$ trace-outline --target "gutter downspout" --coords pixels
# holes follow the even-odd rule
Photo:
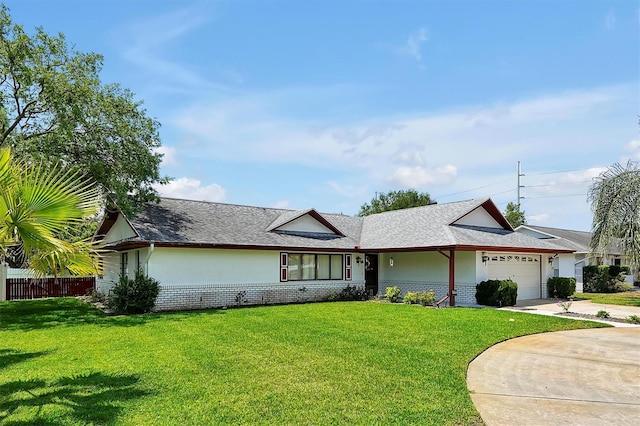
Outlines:
[[[145,260],[145,264],[146,274],[148,276],[150,275],[149,270],[149,261],[151,257],[154,252],[155,248],[155,246],[154,242],[151,242],[149,246],[149,250],[147,256]]]

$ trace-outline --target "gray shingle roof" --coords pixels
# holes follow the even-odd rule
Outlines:
[[[140,240],[160,243],[251,246],[280,247],[306,247],[316,249],[352,249],[358,245],[362,219],[341,215],[329,214],[320,215],[347,236],[330,240],[293,235],[286,233],[268,232],[279,219],[296,217],[300,212],[279,209],[165,198],[161,198],[160,202],[148,204],[144,210],[131,219],[131,223],[140,236]]]
[[[557,238],[547,240],[580,253],[588,253],[590,250],[591,232],[580,231],[540,226],[528,225],[524,225],[524,227],[550,235]],[[618,240],[616,240],[607,248],[608,254],[620,254],[620,246]]]
[[[354,217],[338,214],[318,213],[312,209],[300,211],[166,198],[161,198],[159,203],[148,204],[142,211],[129,221],[140,236],[130,241],[162,243],[168,245],[187,245],[269,247],[322,250],[354,250],[357,246],[362,250],[378,250],[429,249],[458,246],[483,248],[536,250],[549,251],[563,248],[547,240],[541,240],[508,230],[457,225],[451,224],[481,206],[497,211],[494,204],[488,199],[478,199],[398,210],[363,217]],[[345,235],[330,239],[322,235],[274,231],[279,226],[306,213],[318,214]]]
[[[579,252],[588,252],[591,236],[591,232],[578,231],[563,229],[540,226],[525,225],[525,227],[547,234],[557,238],[549,240],[555,241],[555,243]]]

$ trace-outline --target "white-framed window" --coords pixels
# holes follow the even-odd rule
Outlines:
[[[120,262],[121,269],[120,273],[122,277],[124,277],[128,276],[128,254],[127,252],[123,252],[122,254],[121,252],[121,264]]]
[[[330,280],[342,280],[344,275],[344,256],[340,254],[293,253],[280,253],[280,281]]]

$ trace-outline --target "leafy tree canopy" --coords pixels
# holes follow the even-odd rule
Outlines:
[[[386,211],[396,210],[427,205],[435,203],[428,193],[420,193],[413,189],[406,190],[390,191],[387,193],[376,194],[376,197],[372,199],[370,203],[366,203],[361,206],[358,216],[365,216]]]
[[[504,215],[507,220],[513,228],[526,224],[525,212],[521,210],[520,204],[510,202],[507,205],[505,210]]]
[[[609,247],[615,242],[619,243],[621,252],[628,257],[633,265],[640,266],[640,163],[630,161],[624,166],[617,163],[611,166],[597,177],[589,188],[588,199],[591,203],[593,214],[591,249],[594,253],[606,254]]]
[[[98,184],[103,194],[110,194],[109,202],[113,202],[129,215],[143,202],[157,198],[153,184],[166,182],[167,178],[159,176],[159,167],[162,156],[156,150],[160,145],[157,121],[147,116],[141,102],[134,100],[132,93],[116,84],[102,84],[99,77],[103,59],[100,54],[76,52],[67,43],[63,34],[49,35],[41,28],[36,28],[34,35],[28,35],[21,25],[13,23],[6,7],[0,4],[0,147],[9,147],[17,158],[51,164],[57,162],[78,167]]]

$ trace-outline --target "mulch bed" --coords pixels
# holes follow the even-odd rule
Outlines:
[[[609,317],[607,318],[598,317],[597,315],[577,313],[571,312],[561,312],[554,315],[572,317],[590,319],[596,320],[600,320],[610,322],[627,323],[629,322],[625,319]]]

